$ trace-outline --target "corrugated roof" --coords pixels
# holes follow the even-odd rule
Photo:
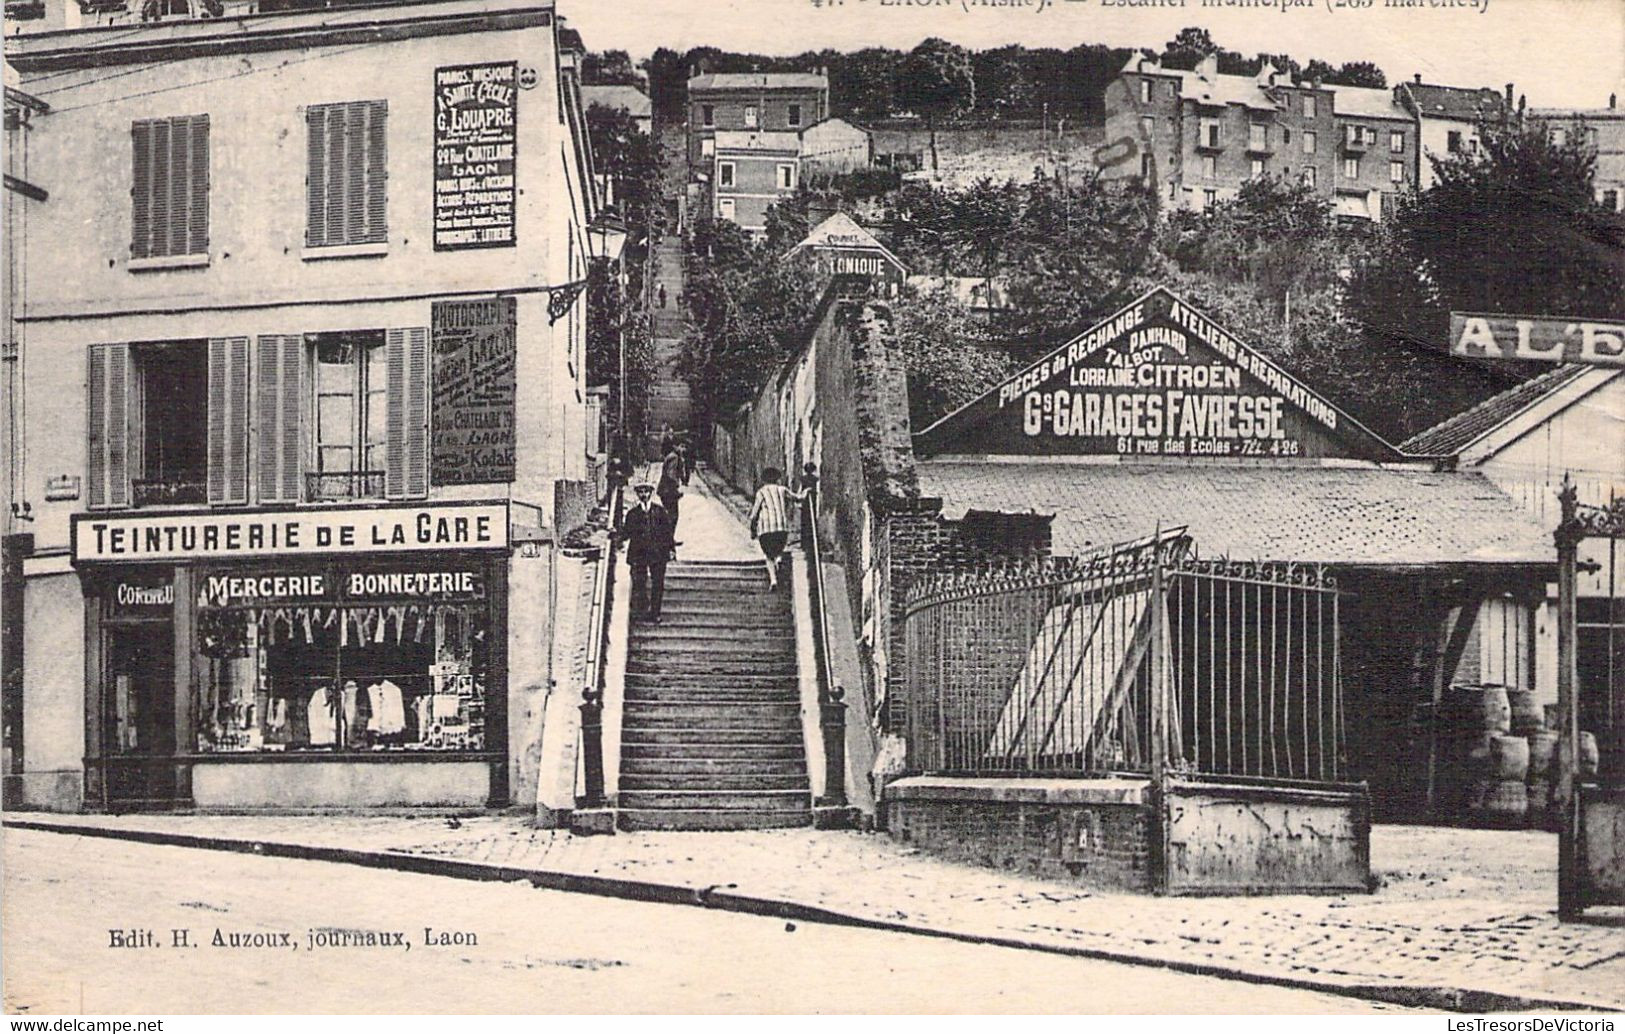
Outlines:
[[[1410,115],[1397,101],[1392,92],[1386,89],[1363,88],[1338,85],[1330,88],[1334,95],[1333,108],[1335,114],[1344,116],[1395,119],[1409,119]]]
[[[944,499],[943,516],[958,520],[969,510],[1053,515],[1053,546],[1057,554],[1076,554],[1092,547],[1144,537],[1160,527],[1187,526],[1203,555],[1247,559],[1366,565],[1410,565],[1456,563],[1545,563],[1554,560],[1550,534],[1479,473],[1353,468],[928,461],[917,465],[922,495]]]
[[[815,73],[707,73],[689,79],[687,85],[688,90],[767,89],[828,89],[828,76]]]
[[[1502,392],[1414,436],[1402,444],[1402,451],[1412,455],[1441,456],[1453,455],[1516,416],[1550,396],[1581,376],[1591,367],[1581,364],[1565,364]]]
[[[588,106],[595,104],[614,109],[623,109],[635,118],[651,118],[651,102],[648,96],[635,85],[621,84],[609,85],[585,85],[580,88],[584,103]]]
[[[1436,117],[1467,120],[1475,120],[1482,117],[1498,117],[1504,110],[1504,98],[1498,91],[1487,88],[1465,88],[1419,83],[1402,84],[1425,117]]]

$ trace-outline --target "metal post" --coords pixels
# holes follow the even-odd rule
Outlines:
[[[846,705],[844,701],[844,689],[834,685],[820,703],[820,718],[824,748],[825,776],[825,794],[815,802],[816,807],[838,809],[846,808],[848,801],[845,789],[845,759]]]
[[[1576,611],[1576,572],[1578,545],[1584,534],[1577,516],[1577,492],[1566,474],[1559,496],[1562,517],[1554,536],[1558,559],[1558,669],[1557,674],[1559,742],[1552,801],[1560,819],[1558,893],[1559,919],[1577,918],[1583,908],[1578,880],[1579,808],[1574,784],[1579,751],[1579,724],[1577,690]]]
[[[583,701],[580,706],[584,777],[584,791],[577,801],[578,809],[596,809],[605,807],[602,735],[602,691],[595,688],[588,688],[583,691]]]
[[[1163,617],[1165,583],[1163,566],[1164,552],[1160,526],[1155,539],[1150,600],[1150,737],[1151,741],[1150,786],[1151,821],[1149,847],[1152,889],[1156,893],[1165,893],[1168,886],[1168,824],[1166,810],[1166,778],[1168,725],[1166,676],[1163,637],[1165,633]]]

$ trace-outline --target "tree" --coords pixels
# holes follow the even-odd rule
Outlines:
[[[971,109],[975,103],[975,82],[970,56],[966,49],[939,38],[932,37],[923,41],[906,56],[899,70],[897,89],[899,100],[911,110],[925,117],[930,135],[933,175],[938,171],[938,154],[935,129],[938,121],[954,117]]]
[[[586,117],[589,138],[596,168],[611,180],[616,206],[630,227],[648,227],[660,209],[660,182],[663,160],[659,147],[649,134],[642,130],[625,110],[594,104],[589,106]]]
[[[1337,85],[1378,89],[1387,89],[1386,76],[1379,67],[1368,61],[1354,61],[1343,64],[1336,73],[1325,77],[1326,82]]]
[[[684,115],[688,66],[684,56],[666,47],[659,47],[641,66],[647,77],[653,113],[656,119],[665,122],[681,121]]]
[[[1300,77],[1300,82],[1309,82],[1318,81],[1324,84],[1334,82],[1338,75],[1338,71],[1335,67],[1320,59],[1314,58],[1304,65]]]
[[[1167,68],[1194,69],[1204,58],[1218,53],[1220,48],[1206,28],[1192,26],[1181,29],[1164,47],[1162,62]]]
[[[582,83],[592,85],[641,85],[641,79],[627,52],[623,50],[610,50],[601,52],[589,52],[584,56],[582,64]]]
[[[907,375],[911,426],[918,430],[971,401],[1013,371],[1015,364],[1008,351],[987,338],[987,325],[975,317],[946,286],[920,293],[909,288],[893,305],[893,341],[904,359]]]
[[[904,58],[903,52],[887,48],[872,47],[839,57],[830,64],[831,107],[834,112],[861,121],[885,118],[894,113],[894,85]]]
[[[1545,314],[1615,320],[1625,317],[1625,259],[1607,215],[1593,199],[1594,153],[1580,141],[1556,143],[1538,126],[1482,124],[1479,151],[1433,160],[1437,183],[1425,192],[1403,196],[1366,256],[1354,264],[1346,292],[1347,312],[1370,346],[1437,376],[1437,382],[1417,392],[1431,424],[1540,368],[1502,364],[1476,366],[1444,355],[1450,311]]]
[[[1001,48],[978,52],[972,59],[976,96],[976,104],[979,111],[1004,114],[1029,110],[1033,105],[1035,92],[1028,73],[1025,48],[1015,44]]]

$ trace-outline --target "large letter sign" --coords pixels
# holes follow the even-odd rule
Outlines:
[[[1573,362],[1604,366],[1625,366],[1625,324],[1566,318],[1506,316],[1455,312],[1451,317],[1451,354],[1475,358],[1538,360],[1562,363]]]

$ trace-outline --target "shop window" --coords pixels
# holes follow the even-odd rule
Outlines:
[[[728,161],[718,162],[718,187],[735,187],[736,168],[735,163]]]
[[[315,444],[315,470],[309,477],[308,497],[318,501],[381,497],[384,493],[387,401],[382,335],[377,333],[327,334],[314,336]]]
[[[201,571],[197,636],[201,672],[194,712],[199,753],[258,753],[319,751],[415,752],[484,750],[490,627],[483,569],[450,567],[443,568],[270,571],[223,569]]]
[[[800,104],[792,103],[788,105],[787,114],[787,124],[791,127],[800,127],[802,119],[802,110]]]
[[[209,363],[206,340],[134,345],[131,349],[131,458],[133,502],[135,506],[197,504],[205,502],[208,461],[207,421],[197,418],[208,411]]]
[[[207,256],[208,249],[210,169],[209,138],[209,115],[137,120],[131,124],[133,158],[131,259],[140,260],[168,257]]]
[[[307,107],[307,247],[325,247],[386,242],[387,238],[386,208],[387,190],[387,101],[377,100],[315,105]]]

